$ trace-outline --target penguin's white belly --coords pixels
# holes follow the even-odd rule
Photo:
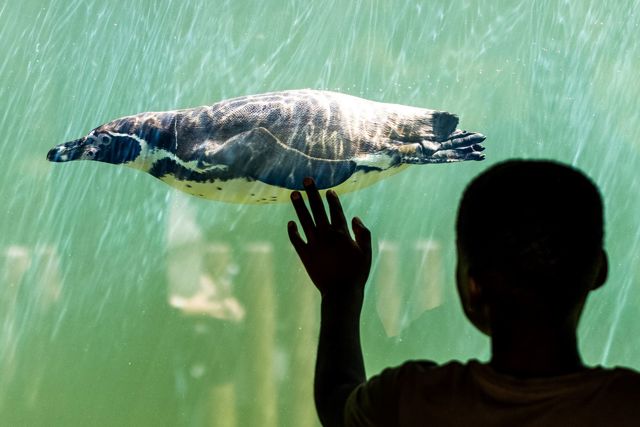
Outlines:
[[[201,198],[226,202],[246,204],[261,204],[289,202],[292,190],[267,184],[255,180],[251,181],[245,178],[241,178],[209,182],[205,183],[185,180],[178,180],[172,175],[165,175],[160,179],[167,184],[182,191]],[[339,194],[348,193],[372,185],[379,181],[406,169],[407,164],[380,171],[359,171],[355,173],[344,182],[332,188]]]

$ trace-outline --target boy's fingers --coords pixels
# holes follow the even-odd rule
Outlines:
[[[356,242],[363,252],[369,257],[371,256],[371,235],[370,230],[367,229],[362,222],[358,217],[354,217],[352,221],[352,226],[355,236]]]
[[[293,221],[289,221],[287,225],[287,229],[290,240],[294,248],[301,259],[302,259],[305,253],[305,248],[306,244],[303,240],[299,234],[296,223]]]
[[[308,241],[313,240],[314,236],[314,225],[313,220],[302,198],[302,196],[299,191],[295,191],[291,193],[291,200],[306,237]],[[296,228],[296,234],[297,232],[297,226]]]
[[[337,195],[334,190],[329,190],[326,195],[328,203],[330,213],[331,221],[332,226],[343,231],[348,233],[347,225],[343,210],[339,199]]]
[[[311,209],[316,226],[320,228],[326,228],[329,223],[320,194],[312,178],[308,177],[303,180],[303,184],[308,197]]]

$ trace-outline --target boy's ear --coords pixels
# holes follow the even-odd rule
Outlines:
[[[489,305],[486,299],[486,294],[483,290],[481,285],[475,277],[470,275],[468,278],[468,294],[470,309],[468,316],[476,328],[488,336],[491,336],[491,329],[490,325],[491,321],[490,316],[490,310]]]
[[[603,248],[598,259],[598,270],[596,280],[591,290],[594,290],[599,288],[606,282],[608,275],[609,268],[608,257],[607,253]]]
[[[474,276],[469,276],[469,297],[471,302],[475,306],[482,302],[482,291],[480,286]]]

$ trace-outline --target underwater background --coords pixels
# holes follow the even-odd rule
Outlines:
[[[601,187],[606,205],[606,246],[612,263],[608,284],[591,295],[580,328],[580,346],[587,364],[640,368],[640,191],[640,145],[636,136],[640,115],[640,80],[640,1],[447,1],[336,0],[174,1],[20,0],[0,4],[0,210],[0,424],[10,426],[317,426],[311,391],[320,300],[287,239],[285,223],[295,215],[289,204],[262,206],[225,204],[188,196],[139,171],[96,162],[48,163],[45,155],[52,146],[84,135],[95,126],[125,115],[199,106],[240,95],[298,88],[335,90],[370,99],[450,111],[459,114],[462,128],[486,134],[486,161],[418,166],[341,199],[348,216],[359,215],[373,232],[375,259],[366,294],[362,333],[368,375],[412,357],[439,361],[489,358],[489,341],[465,320],[455,292],[454,223],[458,200],[470,179],[492,164],[511,157],[556,159],[580,167]]]

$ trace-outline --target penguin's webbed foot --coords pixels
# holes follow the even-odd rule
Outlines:
[[[401,163],[417,164],[434,163],[445,163],[472,160],[483,160],[485,155],[481,153],[485,148],[481,143],[487,138],[479,133],[457,130],[450,134],[448,138],[442,141],[423,140],[400,149],[399,151],[404,154],[401,158]]]

